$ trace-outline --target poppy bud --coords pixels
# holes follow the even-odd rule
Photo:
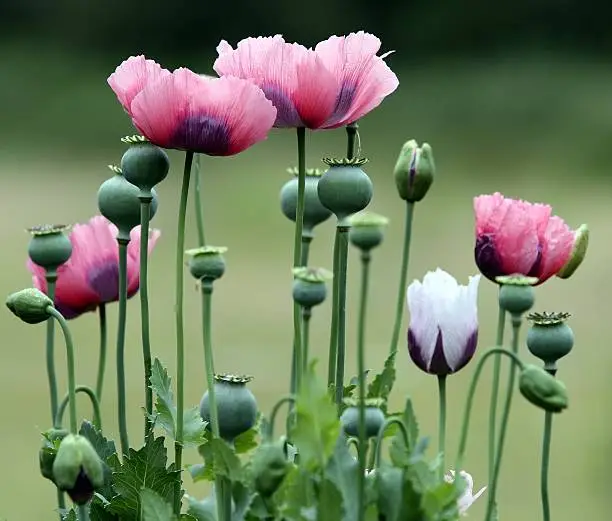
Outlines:
[[[278,488],[288,471],[289,465],[285,453],[285,444],[284,439],[276,442],[262,443],[253,456],[252,463],[252,470],[254,478],[255,489],[264,497],[270,497]]]
[[[415,140],[410,140],[403,145],[394,169],[394,175],[397,189],[400,197],[408,202],[416,202],[420,201],[424,198],[433,182],[435,172],[435,168],[431,146],[425,142],[420,148]]]
[[[53,301],[45,294],[35,288],[27,288],[14,293],[8,296],[6,302],[7,307],[19,318],[23,321],[30,324],[37,324],[46,321],[50,315],[47,308],[54,306]]]
[[[546,371],[538,366],[532,365],[526,365],[521,372],[519,379],[519,389],[523,396],[534,405],[550,412],[558,413],[567,408],[568,404],[567,390],[564,384]]]
[[[57,452],[57,447],[61,441],[68,435],[68,431],[64,429],[57,429],[53,428],[43,433],[44,439],[43,445],[39,452],[39,463],[41,475],[47,479],[53,481],[53,464],[55,460]]]
[[[582,224],[574,233],[575,238],[573,248],[567,263],[561,268],[557,274],[557,277],[564,279],[568,278],[574,273],[584,260],[588,248],[589,236],[589,230],[587,224]]]
[[[224,274],[226,266],[225,260],[222,254],[227,251],[227,247],[206,246],[188,250],[184,253],[189,256],[189,270],[193,277],[199,280],[206,280],[213,281],[219,278]]]

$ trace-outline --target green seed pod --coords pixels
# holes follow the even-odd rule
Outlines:
[[[322,303],[326,299],[327,291],[325,282],[332,279],[333,275],[328,271],[322,268],[314,268],[301,267],[293,269],[294,278],[293,289],[293,300],[305,308],[311,308]]]
[[[118,227],[119,233],[118,237],[124,239],[129,239],[130,231],[140,224],[140,189],[126,180],[119,168],[111,166],[109,167],[116,173],[101,185],[98,191],[98,207],[102,215]],[[156,190],[152,190],[151,193],[153,198],[150,205],[150,220],[154,217],[158,206]]]
[[[521,372],[519,379],[519,388],[523,396],[530,402],[538,407],[550,412],[558,413],[567,408],[568,404],[568,397],[565,385],[560,381],[543,369],[534,365],[526,365]]]
[[[416,202],[420,201],[424,198],[432,184],[435,173],[435,167],[432,150],[429,144],[425,143],[420,148],[415,140],[410,140],[403,145],[394,169],[394,175],[397,189],[400,197],[408,202]]]
[[[582,224],[575,232],[575,239],[573,249],[569,259],[567,262],[556,275],[558,278],[566,279],[573,275],[573,274],[582,263],[586,255],[589,241],[589,230],[587,224]]]
[[[351,227],[349,231],[349,241],[356,247],[363,251],[367,252],[381,244],[384,237],[384,229],[389,221],[386,217],[370,212],[362,212],[352,216],[349,220]]]
[[[255,398],[251,391],[245,386],[253,377],[227,374],[215,375],[215,394],[220,435],[221,438],[230,443],[241,434],[252,428],[256,424],[258,410]],[[200,403],[200,414],[203,420],[210,425],[210,415],[209,394],[207,390]]]
[[[88,439],[81,435],[69,434],[62,440],[53,465],[53,473],[54,481],[60,489],[66,491],[73,501],[78,504],[86,504],[91,498],[95,490],[104,484],[104,470],[103,463]]]
[[[227,247],[206,246],[188,250],[184,253],[190,257],[188,264],[190,272],[195,279],[200,280],[205,280],[212,281],[218,279],[224,274],[226,266],[225,260],[222,254],[227,251]]]
[[[330,159],[323,160],[330,167],[318,182],[318,196],[323,205],[336,215],[338,220],[342,221],[367,207],[373,195],[373,186],[369,177],[360,167],[367,162],[367,159],[344,159],[340,160]]]
[[[527,346],[530,352],[544,362],[546,369],[555,370],[557,361],[571,352],[574,344],[574,335],[572,329],[565,321],[570,317],[570,313],[534,313],[527,316],[527,319],[533,323],[528,331],[527,338]]]
[[[318,194],[318,184],[322,174],[319,169],[306,169],[304,200],[304,230],[312,232],[314,227],[328,219],[332,214],[330,210],[321,204]],[[298,190],[298,172],[297,168],[292,168],[287,171],[295,177],[283,185],[280,194],[281,209],[284,215],[292,221],[296,220]]]
[[[72,251],[72,244],[70,240],[64,233],[70,227],[63,225],[43,225],[30,228],[28,230],[32,237],[28,246],[28,254],[31,260],[36,264],[50,271],[55,271],[59,266],[63,264],[70,258]]]
[[[159,147],[149,142],[142,136],[132,136],[121,139],[130,146],[124,154],[121,161],[121,169],[126,180],[139,188],[145,193],[150,192],[153,187],[165,179],[169,170],[169,158],[165,151]]]
[[[289,469],[289,464],[286,457],[284,440],[279,440],[281,441],[262,443],[253,456],[252,463],[252,471],[254,478],[254,482],[255,490],[263,497],[270,497],[278,488],[283,480]]]
[[[500,307],[513,315],[521,315],[530,309],[533,305],[535,301],[535,291],[532,286],[537,282],[537,278],[518,275],[511,275],[509,276],[497,276],[496,280],[501,286],[499,293],[499,303]]]
[[[378,435],[380,429],[386,420],[383,412],[380,408],[381,404],[381,399],[366,399],[365,404],[365,415],[366,437],[372,438]],[[356,400],[347,398],[343,401],[347,406],[340,419],[342,427],[347,436],[359,437],[359,406]]]
[[[53,301],[45,294],[35,288],[27,288],[14,293],[8,296],[6,302],[7,307],[19,318],[23,321],[30,324],[37,324],[46,321],[50,315],[47,308],[54,306]]]

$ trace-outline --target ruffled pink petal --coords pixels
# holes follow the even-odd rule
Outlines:
[[[504,219],[510,205],[510,199],[506,199],[498,192],[491,195],[482,195],[474,198],[474,209],[476,224],[476,235],[479,236],[484,234],[495,233],[499,228]]]
[[[167,70],[162,68],[159,64],[140,55],[135,57],[130,57],[117,67],[114,73],[110,75],[107,81],[127,113],[131,115],[131,104],[135,96],[149,83],[171,73]]]
[[[554,216],[548,220],[542,243],[542,258],[540,272],[538,275],[539,281],[541,283],[556,274],[568,261],[574,245],[575,237],[574,233],[561,218]]]
[[[362,117],[379,105],[385,97],[395,91],[399,84],[397,77],[386,64],[381,57],[376,56],[381,44],[380,40],[374,35],[362,31],[343,37],[334,36],[316,46],[315,51],[325,66],[338,81],[339,88],[333,113],[323,128],[335,128],[352,122]]]
[[[233,155],[266,138],[276,117],[276,110],[259,87],[250,82],[233,77],[206,79],[185,68],[181,68],[149,85],[132,101],[132,116],[134,124],[151,142],[162,147],[204,153],[211,155]]]
[[[504,273],[519,273],[527,275],[538,258],[538,251],[539,241],[536,224],[523,206],[517,201],[508,200],[512,202],[509,204],[495,235],[494,242]]]
[[[140,276],[140,245],[141,229],[139,225],[130,232],[130,241],[128,245],[128,261],[127,266],[128,270],[127,283],[128,298],[132,296],[139,290]],[[158,229],[151,229],[149,234],[148,247],[148,255],[152,252],[161,233]]]

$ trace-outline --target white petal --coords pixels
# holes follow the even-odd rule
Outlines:
[[[429,366],[434,353],[438,332],[438,328],[435,319],[435,310],[425,287],[419,281],[415,280],[408,288],[407,295],[407,300],[410,317],[410,328],[421,350],[421,355],[426,365]]]

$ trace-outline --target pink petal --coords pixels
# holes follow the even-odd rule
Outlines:
[[[491,195],[482,195],[474,198],[474,208],[476,223],[476,236],[484,234],[495,233],[499,228],[504,219],[510,205],[510,199],[506,199],[498,192]]]
[[[548,220],[542,243],[542,258],[539,277],[539,283],[543,282],[557,273],[567,262],[571,254],[575,239],[574,233],[561,218],[554,216]]]
[[[135,96],[149,83],[159,78],[171,74],[168,70],[162,68],[159,64],[140,55],[135,57],[130,57],[117,67],[114,73],[110,75],[107,81],[127,113],[131,115],[131,104]]]
[[[502,266],[503,272],[510,274],[515,273],[528,274],[538,257],[538,249],[539,241],[536,224],[520,202],[511,200],[505,200],[510,202],[495,235],[494,241]]]

